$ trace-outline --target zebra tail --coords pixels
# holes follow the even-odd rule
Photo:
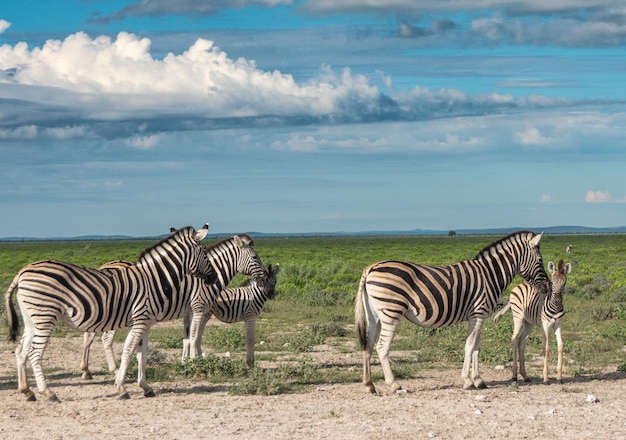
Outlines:
[[[364,297],[366,289],[366,277],[369,269],[365,269],[360,279],[359,286],[355,302],[355,322],[356,330],[362,351],[367,349],[367,323],[364,307]]]
[[[499,321],[503,315],[509,311],[511,307],[510,302],[508,302],[494,317],[494,322],[497,326],[499,322]]]
[[[16,275],[14,278],[5,295],[5,302],[9,327],[9,340],[12,342],[16,342],[19,325],[18,317],[14,307],[12,297],[15,290],[18,285],[18,279],[19,275]]]

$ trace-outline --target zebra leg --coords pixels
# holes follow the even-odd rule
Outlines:
[[[139,344],[140,346],[137,352],[138,374],[138,378],[137,382],[140,387],[144,390],[144,397],[154,397],[155,394],[152,388],[148,386],[146,373],[147,353],[148,341],[149,333],[147,330],[144,334],[142,339]]]
[[[560,323],[558,320],[554,325],[555,334],[557,342],[558,355],[557,366],[557,383],[562,384],[563,382],[562,376],[563,356],[563,342],[561,334]]]
[[[35,331],[29,352],[29,356],[31,365],[37,384],[38,391],[47,398],[48,401],[54,402],[58,402],[59,400],[56,394],[48,388],[43,372],[42,361],[45,349],[49,341],[54,325],[50,328],[47,328]],[[31,400],[26,391],[27,400]]]
[[[543,383],[548,386],[549,382],[548,367],[549,349],[549,326],[547,323],[542,325],[542,335],[544,350],[544,354],[543,377]]]
[[[246,363],[249,368],[254,368],[255,358],[254,348],[255,346],[255,330],[256,316],[245,320],[246,336]]]
[[[25,328],[24,333],[21,339],[20,344],[15,350],[18,378],[18,390],[25,396],[27,401],[36,401],[36,396],[30,389],[28,385],[27,372],[26,364],[28,359],[28,355],[33,338],[32,329]]]
[[[182,361],[190,357],[190,338],[191,316],[191,311],[190,313],[185,314],[183,320],[183,344]]]
[[[116,331],[112,329],[111,331],[103,332],[101,339],[102,339],[103,347],[107,362],[109,372],[113,374],[117,373],[117,367],[113,350],[113,346],[114,338]]]
[[[135,323],[130,329],[126,338],[119,368],[115,380],[115,385],[120,399],[129,399],[130,397],[125,386],[125,379],[130,359],[134,355],[139,343],[143,338],[148,329],[147,323],[143,322],[139,323]]]
[[[201,356],[201,349],[200,330],[205,313],[204,309],[199,311],[192,311],[192,316],[190,330],[190,357],[193,358]]]
[[[482,328],[484,324],[484,318],[480,317],[473,317],[469,319],[468,334],[466,341],[464,363],[462,373],[462,377],[464,381],[463,389],[471,389],[475,387],[479,389],[486,388],[486,385],[480,376],[479,369],[479,365],[480,339]]]
[[[512,355],[512,377],[511,382],[518,382],[518,354],[520,351],[520,347],[521,343],[520,338],[524,322],[516,316],[514,314],[514,327],[513,334],[511,339]]]
[[[396,382],[392,372],[389,357],[389,350],[398,325],[401,320],[390,318],[390,321],[382,321],[380,335],[376,348],[383,370],[385,382],[391,389],[394,392],[401,390],[403,388]],[[368,341],[371,336],[371,332],[368,336]],[[371,382],[371,373],[370,375],[370,384]]]
[[[82,372],[82,379],[90,380],[93,378],[91,373],[88,367],[90,351],[91,344],[92,344],[95,338],[96,332],[85,332],[83,337],[82,356],[80,365],[80,369]]]
[[[531,382],[526,372],[525,363],[525,346],[529,335],[532,329],[532,324],[525,321],[522,334],[520,339],[519,346],[519,355],[520,369],[520,373],[524,380],[524,382]]]

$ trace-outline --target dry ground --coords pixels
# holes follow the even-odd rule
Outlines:
[[[129,383],[130,402],[116,399],[112,376],[99,375],[92,381],[82,380],[78,371],[80,338],[70,337],[63,339],[54,339],[46,354],[44,367],[55,371],[47,376],[62,403],[26,402],[16,390],[14,345],[6,341],[0,343],[0,439],[140,439],[151,438],[184,440],[201,438],[238,439],[298,439],[302,438],[357,439],[557,439],[626,439],[626,374],[611,372],[583,377],[567,377],[564,385],[521,384],[517,390],[508,385],[509,370],[500,371],[484,366],[482,372],[489,385],[487,390],[465,391],[461,389],[460,369],[422,370],[415,379],[401,381],[409,392],[403,396],[390,394],[383,384],[377,385],[383,396],[368,395],[360,383],[319,385],[304,393],[273,396],[232,396],[227,393],[226,386],[184,381],[151,384],[157,393],[155,398],[144,398],[135,383]],[[360,354],[339,354],[325,347],[312,354],[315,362],[332,361],[355,369],[355,379],[360,375]],[[95,344],[92,350],[93,366],[96,370],[105,365],[101,347]],[[599,401],[588,402],[590,394]],[[380,371],[379,364],[374,364],[374,371]]]

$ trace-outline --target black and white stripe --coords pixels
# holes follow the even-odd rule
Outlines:
[[[465,389],[486,387],[478,369],[481,331],[485,321],[495,309],[499,297],[517,274],[543,289],[548,289],[548,278],[543,266],[539,245],[541,236],[527,231],[522,231],[510,235],[481,250],[475,259],[461,262],[448,266],[432,266],[400,261],[382,261],[367,267],[361,277],[355,305],[355,320],[357,332],[363,353],[363,382],[373,394],[376,390],[371,379],[371,355],[375,343],[384,374],[385,382],[395,391],[402,388],[394,379],[389,360],[389,351],[392,339],[403,316],[416,325],[433,328],[446,327],[464,321],[469,323],[462,374]]]
[[[24,333],[16,353],[18,372],[18,387],[28,400],[35,400],[35,396],[28,386],[26,374],[26,363],[29,358],[39,391],[50,400],[58,400],[56,394],[48,388],[43,374],[42,361],[44,352],[56,323],[61,320],[73,328],[87,332],[102,332],[124,327],[132,327],[126,339],[120,367],[116,376],[115,383],[120,398],[129,398],[124,384],[129,361],[139,346],[138,360],[144,364],[147,345],[148,330],[157,322],[177,318],[187,312],[188,298],[178,294],[180,284],[188,274],[194,273],[205,278],[209,284],[215,282],[216,274],[200,241],[205,238],[208,231],[208,224],[199,230],[189,227],[176,231],[167,238],[145,251],[134,265],[124,268],[100,270],[52,260],[41,261],[27,265],[16,275],[5,296],[11,340],[16,341],[19,322],[12,300],[14,291],[24,320]],[[138,374],[138,382],[147,397],[155,393],[148,385],[144,374]]]
[[[562,384],[563,343],[561,333],[561,320],[565,313],[563,306],[562,297],[567,280],[567,276],[571,271],[571,265],[560,260],[556,268],[553,262],[548,262],[548,269],[551,275],[552,290],[548,294],[528,283],[519,284],[511,292],[509,302],[494,317],[494,321],[497,325],[503,315],[510,309],[512,313],[514,325],[512,340],[512,381],[517,382],[517,357],[519,352],[520,373],[525,381],[529,381],[525,366],[525,344],[533,326],[539,326],[542,330],[542,335],[544,347],[544,357],[543,380],[545,384],[549,383],[548,372],[549,338],[549,330],[553,327],[557,343],[558,356],[557,365],[557,381]]]

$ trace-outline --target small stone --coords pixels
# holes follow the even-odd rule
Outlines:
[[[600,402],[599,398],[591,394],[589,394],[586,399],[587,402],[592,403],[596,403]]]

